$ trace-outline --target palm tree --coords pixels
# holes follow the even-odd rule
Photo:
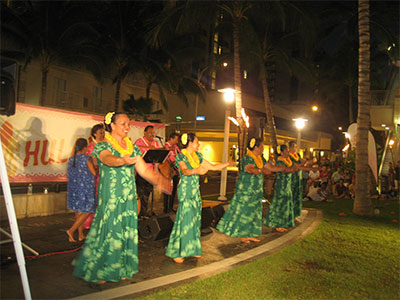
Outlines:
[[[372,203],[369,197],[369,191],[365,187],[365,183],[368,182],[368,174],[369,170],[368,161],[368,136],[370,125],[370,40],[370,21],[369,0],[358,0],[359,24],[359,76],[358,99],[358,117],[357,122],[358,128],[357,132],[356,153],[356,177],[355,198],[353,206],[353,213],[360,215],[372,215]]]
[[[246,14],[251,7],[250,3],[246,1],[235,1],[220,5],[218,6],[232,18],[233,33],[234,63],[234,88],[236,91],[235,103],[236,113],[236,117],[239,123],[238,130],[238,139],[239,157],[239,161],[245,154],[246,147],[245,146],[246,142],[245,127],[244,121],[241,117],[242,105],[242,99],[241,95],[242,91],[241,84],[240,52],[240,41],[239,39],[241,22],[246,19]]]
[[[5,39],[12,41],[13,48],[2,52],[20,59],[23,55],[25,59],[25,66],[35,59],[40,60],[40,67],[42,75],[40,99],[39,103],[43,106],[46,102],[47,78],[50,66],[55,63],[66,63],[73,66],[82,66],[84,57],[82,51],[88,43],[88,39],[92,37],[95,33],[93,29],[88,23],[82,21],[82,14],[78,4],[71,2],[57,2],[26,1],[22,2],[13,2],[10,8],[6,7],[2,2],[2,32],[6,35]]]
[[[145,2],[121,1],[107,1],[95,6],[97,12],[96,27],[99,33],[101,33],[101,38],[98,42],[98,46],[103,53],[104,60],[103,65],[104,69],[109,70],[109,74],[104,74],[103,77],[111,77],[112,82],[115,86],[114,111],[120,110],[120,93],[121,85],[128,75],[134,74],[137,70],[139,63],[140,52],[144,44],[144,23],[151,14],[151,3],[146,7]]]
[[[156,122],[161,122],[158,120],[150,120],[149,118],[153,115],[158,115],[163,113],[161,108],[160,110],[153,111],[153,106],[155,101],[153,99],[144,97],[140,97],[136,100],[133,95],[129,93],[129,98],[123,101],[123,109],[130,114],[134,116],[135,120]]]

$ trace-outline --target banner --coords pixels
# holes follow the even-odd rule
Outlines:
[[[82,113],[61,110],[17,103],[15,115],[9,117],[5,116],[0,116],[0,133],[7,170],[10,182],[60,182],[67,181],[67,164],[68,160],[73,154],[73,147],[77,138],[89,138],[91,128],[95,125],[104,121],[104,117]],[[133,142],[143,136],[144,128],[151,123],[131,121],[131,128],[128,135]],[[155,123],[154,126],[156,135],[165,137],[165,125]]]

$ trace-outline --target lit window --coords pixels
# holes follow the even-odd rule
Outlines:
[[[247,75],[247,70],[244,70],[243,73],[243,78],[246,79],[247,79],[248,73]]]

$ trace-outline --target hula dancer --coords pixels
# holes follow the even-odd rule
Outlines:
[[[248,148],[247,155],[242,158],[240,164],[239,177],[236,184],[236,191],[226,212],[217,225],[217,229],[228,236],[236,237],[240,237],[241,242],[247,243],[260,241],[257,237],[262,234],[262,218],[263,180],[263,175],[279,171],[284,171],[286,167],[280,166],[275,166],[268,164],[262,156],[264,145],[262,139],[258,138],[251,138],[248,144]]]
[[[264,226],[275,228],[279,232],[286,232],[288,227],[294,227],[293,195],[292,190],[292,184],[293,172],[296,172],[298,169],[294,167],[293,161],[289,158],[288,146],[282,144],[280,147],[281,156],[279,156],[276,165],[286,167],[286,171],[278,173],[274,189],[274,195],[264,222]]]
[[[180,138],[182,152],[176,156],[176,162],[180,175],[180,179],[178,187],[178,196],[179,204],[174,224],[166,251],[166,256],[173,258],[174,262],[179,263],[183,263],[185,257],[193,257],[200,258],[202,254],[200,239],[202,201],[200,193],[199,175],[204,175],[210,170],[220,170],[228,166],[234,165],[232,161],[225,163],[214,165],[203,158],[202,154],[198,152],[199,146],[200,145],[198,139],[194,133],[185,133]]]

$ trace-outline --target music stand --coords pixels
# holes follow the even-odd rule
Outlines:
[[[170,151],[169,150],[155,149],[151,149],[153,150],[148,150],[144,153],[143,158],[147,163],[154,163],[152,164],[160,163],[160,164],[164,162],[167,158]]]
[[[146,163],[159,164],[161,164],[165,162],[170,152],[169,150],[157,149],[151,149],[153,150],[148,150],[143,154],[143,158]],[[151,194],[152,195],[151,200],[151,215],[154,215],[154,188]]]

